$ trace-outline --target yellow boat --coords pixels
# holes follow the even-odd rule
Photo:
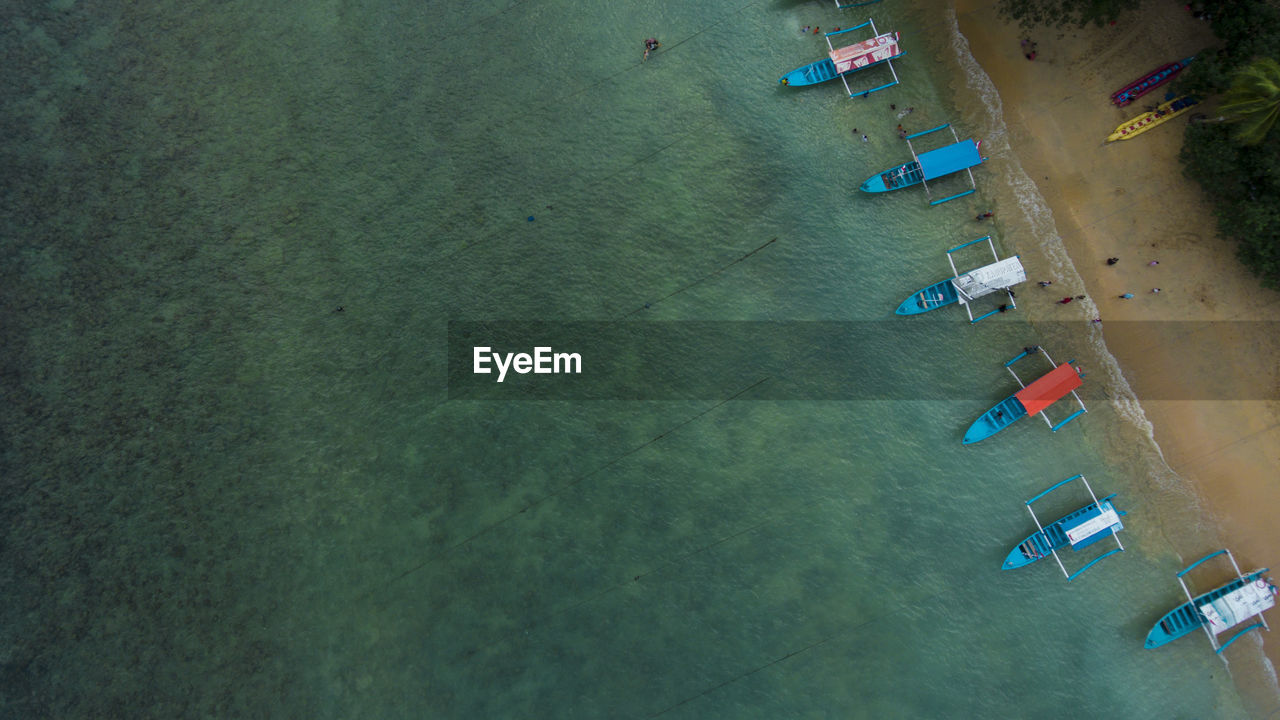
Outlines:
[[[1107,138],[1107,142],[1129,139],[1165,122],[1185,112],[1199,103],[1198,99],[1192,96],[1183,96],[1161,104],[1156,110],[1145,113],[1122,124]]]

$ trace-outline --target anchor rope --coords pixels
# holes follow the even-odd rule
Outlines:
[[[572,480],[500,519],[485,526],[438,554],[404,571],[385,584],[389,586],[418,571],[466,545],[495,528],[554,498],[632,455],[658,442],[667,436],[705,416],[767,382],[771,378],[765,377],[743,388],[726,398],[667,429],[647,441],[628,450],[592,470],[578,476]]]

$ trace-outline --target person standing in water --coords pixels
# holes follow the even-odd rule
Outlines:
[[[644,49],[643,60],[647,60],[651,52],[656,50],[660,46],[660,42],[655,38],[649,38],[644,41],[645,51]]]

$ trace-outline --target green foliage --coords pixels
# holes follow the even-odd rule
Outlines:
[[[1117,19],[1123,12],[1137,8],[1141,3],[1137,0],[1000,0],[999,10],[1003,15],[1017,20],[1022,27],[1030,27],[1038,25],[1055,27],[1066,25],[1083,26],[1091,22],[1099,26]]]
[[[1177,93],[1206,97],[1226,91],[1240,77],[1239,89],[1226,95],[1221,109],[1236,118],[1241,132],[1233,139],[1230,126],[1219,122],[1192,123],[1187,130],[1181,156],[1187,174],[1198,181],[1213,203],[1221,234],[1238,242],[1237,256],[1269,287],[1280,289],[1280,137],[1266,135],[1280,116],[1280,67],[1273,59],[1255,60],[1280,56],[1280,3],[1275,0],[1193,0],[1190,10],[1211,23],[1214,32],[1221,41],[1219,47],[1201,50],[1177,83]],[[1103,25],[1140,6],[1140,0],[1000,0],[1000,12],[1025,26]],[[1181,12],[1176,3],[1151,9],[1151,12]],[[1240,143],[1245,138],[1258,144],[1246,146]]]
[[[1264,286],[1280,289],[1280,137],[1272,137],[1255,146],[1243,146],[1232,138],[1230,126],[1219,123],[1193,123],[1188,128],[1180,156],[1188,175],[1198,181],[1213,203],[1221,235],[1238,241],[1237,256],[1250,270],[1261,278]]]
[[[1280,64],[1273,59],[1264,57],[1258,59],[1242,68],[1235,74],[1232,85],[1223,98],[1220,108],[1230,121],[1239,123],[1235,137],[1246,145],[1256,145],[1262,141],[1274,125],[1280,112]]]
[[[1267,109],[1265,99],[1273,93],[1266,85],[1280,81],[1273,59],[1257,64],[1258,82],[1247,81],[1239,91],[1227,93],[1221,106],[1222,112],[1243,118],[1239,126],[1259,144],[1247,146],[1231,134],[1232,127],[1221,123],[1191,124],[1186,134],[1180,158],[1188,175],[1198,181],[1213,203],[1220,234],[1237,242],[1237,257],[1269,287],[1280,289],[1280,137],[1264,137],[1276,119],[1277,106]],[[1280,49],[1280,6],[1269,0],[1197,0],[1192,9],[1204,13],[1221,42],[1218,48],[1201,51],[1179,82],[1178,91],[1207,97],[1228,90],[1236,77],[1241,77],[1256,59],[1274,57]]]
[[[1178,92],[1207,96],[1224,91],[1231,85],[1234,72],[1255,58],[1275,55],[1280,44],[1280,7],[1266,0],[1203,0],[1192,4],[1196,12],[1203,12],[1211,22],[1214,33],[1221,41],[1219,48],[1204,50],[1197,54],[1195,62],[1181,75]]]

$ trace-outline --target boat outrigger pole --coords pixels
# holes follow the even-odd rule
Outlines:
[[[1054,432],[1086,412],[1087,408],[1073,388],[1069,392],[1081,407],[1065,419],[1055,425],[1048,417],[1042,408],[1038,413],[1050,428]],[[1005,367],[1025,391],[1026,387],[1011,367],[1017,361],[1027,356],[1028,352],[1024,350],[1022,353],[1005,363]],[[1042,353],[1056,371],[1059,367],[1051,358],[1045,350],[1040,349],[1036,352]],[[1075,359],[1068,361],[1067,365],[1074,365]]]
[[[890,58],[883,61],[889,68],[894,78],[893,82],[884,84],[864,91],[855,92],[851,89],[843,72],[839,76],[850,98],[865,97],[872,93],[892,87],[900,83]],[[834,36],[858,30],[865,27],[870,26],[875,38],[880,36],[874,24],[873,19],[869,18],[867,22],[847,29],[835,31],[823,34],[831,52],[835,54],[836,50],[830,38]]]
[[[963,443],[967,445],[979,442],[1001,431],[1017,420],[1030,415],[1039,414],[1055,432],[1087,411],[1083,402],[1074,390],[1082,385],[1082,378],[1073,360],[1063,365],[1058,365],[1037,346],[1025,350],[1004,364],[1021,389],[989,409],[975,420],[965,433]],[[1053,369],[1029,384],[1024,384],[1011,366],[1028,355],[1042,353]],[[1081,408],[1057,424],[1050,422],[1045,410],[1070,393]]]
[[[915,315],[952,304],[964,305],[971,325],[991,316],[1017,307],[1011,287],[1026,280],[1026,275],[1018,255],[1001,260],[996,252],[991,236],[987,235],[947,250],[947,258],[953,272],[951,277],[919,290],[901,304],[895,312],[900,315]],[[962,274],[958,271],[953,254],[963,249],[985,241],[995,262]],[[1001,291],[1007,294],[1009,302],[975,318],[971,306],[974,300]]]
[[[835,0],[836,7],[839,9],[846,9],[868,5],[882,1],[880,0],[864,0],[860,2],[846,3],[841,4],[840,0]]]
[[[992,310],[975,318],[970,307],[971,302],[976,298],[1002,289],[1008,296],[1008,305],[1013,309],[1017,308],[1015,297],[1010,285],[1025,281],[1026,277],[1018,256],[1001,261],[995,249],[991,236],[988,235],[947,250],[947,258],[953,271],[953,282],[959,303],[964,306],[972,324],[1004,311],[1000,309]],[[997,263],[966,273],[963,282],[954,262],[952,254],[957,251],[985,240]]]
[[[1026,506],[1055,560],[1069,582],[1105,558],[1125,550],[1118,536],[1118,531],[1124,529],[1119,517],[1122,513],[1117,511],[1111,503],[1111,495],[1099,501],[1084,475],[1078,474],[1057,483],[1026,502]],[[1083,482],[1092,500],[1091,504],[1055,523],[1063,540],[1076,551],[1110,535],[1116,541],[1117,547],[1092,560],[1074,573],[1068,572],[1057,553],[1054,544],[1047,542],[1050,536],[1040,522],[1032,506],[1034,502],[1076,479]],[[1027,542],[1034,542],[1034,536]]]
[[[1225,548],[1205,556],[1176,574],[1176,576],[1189,602],[1194,606],[1196,601],[1182,577],[1193,569],[1208,560],[1219,555],[1225,554],[1229,560],[1242,586],[1247,586],[1248,582],[1229,549]],[[1269,625],[1259,611],[1255,616],[1258,621],[1240,630],[1224,643],[1220,645],[1217,641],[1214,632],[1209,628],[1213,621],[1205,622],[1202,626],[1216,654],[1227,663],[1227,659],[1221,653],[1236,640],[1252,630],[1261,628],[1269,631]],[[1200,608],[1201,615],[1205,615],[1204,609]]]
[[[968,174],[971,184],[971,189],[937,200],[933,200],[926,179],[922,178],[921,182],[924,186],[931,206],[941,204],[976,192],[976,181],[969,166],[963,167]],[[950,129],[956,144],[960,143],[959,137],[949,122],[932,129],[904,136],[915,163],[920,164],[920,158],[914,149],[911,140],[944,129]]]

